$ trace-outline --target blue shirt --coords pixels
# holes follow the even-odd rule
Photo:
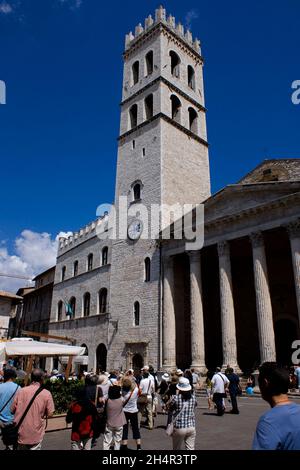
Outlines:
[[[21,388],[13,382],[9,381],[4,383],[0,384],[0,410],[2,410],[0,414],[0,420],[5,423],[9,423],[13,421],[13,419],[14,415],[11,413],[10,408],[12,404],[13,399],[15,396],[12,399],[12,396],[16,389]],[[3,411],[2,408],[8,400],[9,400]],[[9,399],[11,396],[10,400]]]
[[[297,367],[295,370],[295,375],[296,373],[298,383],[298,387],[300,387],[300,367]]]
[[[294,403],[282,405],[276,406],[263,415],[259,420],[257,426],[252,448],[255,450],[300,450],[300,406]]]

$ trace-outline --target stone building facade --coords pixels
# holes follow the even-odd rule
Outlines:
[[[23,288],[23,298],[22,311],[18,321],[20,333],[22,330],[37,333],[48,333],[52,301],[53,288],[55,272],[55,266],[50,268],[36,276],[33,280],[35,284],[33,288]]]
[[[161,7],[155,11],[155,18],[147,17],[143,28],[140,24],[125,37],[124,68],[114,210],[117,220],[126,213],[127,219],[117,224],[117,233],[113,238],[109,215],[105,214],[68,238],[60,240],[58,252],[51,313],[50,334],[73,337],[77,344],[86,346],[86,364],[89,369],[140,367],[144,363],[152,363],[156,369],[193,366],[200,370],[220,364],[229,364],[246,369],[266,358],[274,358],[276,350],[282,354],[291,337],[299,338],[299,324],[296,310],[299,305],[299,242],[296,236],[299,213],[299,160],[275,160],[264,162],[237,184],[227,186],[211,197],[202,67],[203,63],[199,42],[187,31]],[[205,244],[202,250],[186,253],[185,240],[161,240],[158,235],[173,219],[165,219],[167,206],[204,203],[205,211]],[[161,207],[161,216],[151,237],[149,224],[140,222],[144,210],[150,216],[154,205]],[[276,329],[269,327],[278,320],[290,321],[285,341],[276,340]]]

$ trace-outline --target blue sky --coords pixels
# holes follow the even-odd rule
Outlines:
[[[0,0],[0,79],[5,81],[7,88],[7,105],[0,105],[0,146],[1,168],[0,201],[0,250],[2,249],[2,266],[0,253],[0,269],[17,269],[15,265],[7,264],[15,256],[24,263],[17,241],[22,239],[24,230],[38,234],[47,232],[50,251],[54,252],[53,240],[58,232],[77,229],[94,218],[97,205],[113,201],[122,77],[122,56],[125,33],[131,30],[159,5],[157,1],[104,2],[97,0]],[[187,0],[164,2],[166,10],[184,23],[191,17],[191,31],[200,38],[205,62],[204,75],[212,185],[213,193],[227,184],[235,182],[264,158],[289,157],[300,157],[299,144],[300,106],[291,103],[291,83],[300,78],[299,46],[300,42],[300,0],[272,1],[230,1],[199,2]]]

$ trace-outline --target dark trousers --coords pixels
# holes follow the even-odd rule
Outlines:
[[[224,413],[224,409],[223,402],[224,394],[220,393],[214,393],[213,398],[214,403],[216,404],[217,410],[217,414],[218,416],[222,416]]]
[[[239,413],[237,402],[237,395],[233,393],[230,393],[231,402],[232,406],[232,412],[235,413]]]
[[[130,422],[132,430],[133,438],[134,439],[136,440],[141,438],[139,427],[138,418],[138,413],[133,413],[125,412],[125,415],[127,422],[123,427],[123,433],[122,440],[127,440],[128,438],[128,426],[129,422]]]

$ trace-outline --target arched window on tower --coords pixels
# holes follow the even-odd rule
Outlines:
[[[171,72],[172,76],[174,76],[178,78],[180,77],[180,59],[178,55],[178,54],[173,51],[170,51],[169,56],[170,54],[171,66]]]
[[[188,108],[189,118],[189,130],[194,133],[197,134],[198,129],[197,128],[197,123],[198,117],[197,113],[192,107]]]
[[[57,321],[61,321],[62,319],[63,303],[61,300],[58,302],[57,309]]]
[[[73,297],[69,300],[70,312],[69,311],[70,318],[74,318],[75,317],[76,305],[76,299],[77,298]]]
[[[140,324],[140,305],[138,301],[137,300],[134,304],[134,326],[139,326]]]
[[[145,58],[146,64],[146,76],[147,76],[153,73],[153,51],[150,51],[146,54]]]
[[[133,201],[137,201],[141,200],[141,184],[138,182],[134,184],[132,189],[133,193]]]
[[[187,69],[188,73],[188,86],[193,90],[195,90],[195,72],[192,66],[188,65]]]
[[[78,260],[76,260],[75,262],[74,260],[73,269],[73,275],[74,277],[78,275]]]
[[[145,105],[145,112],[146,120],[148,120],[152,118],[153,116],[153,94],[151,94],[147,96],[144,101]]]
[[[66,266],[63,266],[61,270],[61,281],[64,281],[65,280],[66,272]]]
[[[176,95],[171,95],[170,99],[171,101],[171,115],[173,120],[179,123],[180,123],[180,119],[181,103],[179,99]]]
[[[93,255],[92,253],[88,255],[87,268],[88,271],[91,271],[93,268]]]
[[[135,128],[137,125],[137,115],[138,109],[137,104],[133,104],[129,110],[130,121],[130,125],[131,129]]]
[[[102,266],[107,265],[108,261],[108,247],[104,247],[102,250],[102,255],[101,264]]]
[[[145,282],[149,282],[151,278],[151,262],[149,257],[146,257],[144,263],[144,278]]]
[[[132,80],[134,86],[139,80],[139,61],[137,61],[133,63],[132,68]]]
[[[83,301],[83,316],[86,317],[90,315],[90,292],[89,294],[88,292],[84,294]]]
[[[106,288],[102,288],[99,292],[99,313],[106,313],[107,311],[107,290]]]

